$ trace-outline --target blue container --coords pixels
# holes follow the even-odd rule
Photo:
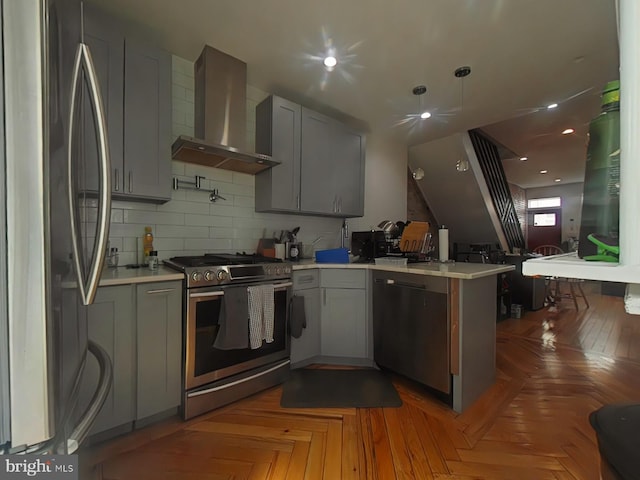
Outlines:
[[[315,254],[316,263],[349,263],[348,249],[344,248],[340,248],[336,249],[333,249],[316,251]]]

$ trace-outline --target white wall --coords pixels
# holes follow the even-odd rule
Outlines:
[[[226,200],[210,204],[207,193],[187,190],[172,191],[172,201],[159,205],[114,200],[110,236],[111,247],[117,247],[120,253],[120,265],[142,260],[141,238],[147,225],[153,228],[155,248],[162,259],[180,255],[197,255],[207,252],[254,252],[260,237],[300,226],[299,240],[306,244],[321,236],[316,248],[332,248],[340,245],[341,219],[309,216],[255,213],[254,176],[172,160],[173,175],[185,181],[192,181],[195,175],[205,176],[202,184],[205,189],[217,189]],[[375,135],[369,135],[367,139],[365,191],[365,218],[349,220],[350,230],[365,229],[385,219],[399,220],[406,218],[406,148],[377,139]],[[194,89],[193,64],[174,55],[172,96],[173,106],[173,136],[184,135],[193,136],[194,123]],[[247,149],[254,149],[255,123],[255,106],[269,94],[248,85],[247,90]]]
[[[573,237],[577,238],[579,234],[581,215],[583,187],[583,183],[574,183],[570,184],[556,185],[547,187],[531,188],[526,190],[526,196],[527,200],[536,198],[555,197],[561,197],[562,211],[562,242],[566,241],[569,237]]]

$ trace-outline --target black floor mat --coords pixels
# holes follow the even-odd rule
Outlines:
[[[284,383],[280,405],[284,408],[314,408],[359,407],[364,408],[387,407],[401,407],[402,402],[389,377],[383,372],[373,369],[297,369],[291,371],[291,377]]]

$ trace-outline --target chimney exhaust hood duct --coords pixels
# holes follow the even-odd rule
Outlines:
[[[181,161],[245,173],[254,174],[280,164],[267,155],[245,152],[246,136],[246,63],[206,45],[194,66],[195,82],[195,137],[179,136],[172,145],[172,158]]]

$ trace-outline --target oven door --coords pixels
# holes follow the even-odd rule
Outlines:
[[[249,348],[228,350],[218,349],[214,345],[219,328],[220,312],[226,287],[214,287],[188,290],[187,294],[185,368],[185,386],[187,390],[260,366],[289,357],[289,342],[287,333],[288,315],[292,284],[290,281],[282,283],[274,283],[274,341],[270,343],[263,342],[262,348],[254,349]],[[248,319],[233,319],[227,318],[226,321],[243,321],[248,326]],[[233,289],[239,285],[232,285]]]

